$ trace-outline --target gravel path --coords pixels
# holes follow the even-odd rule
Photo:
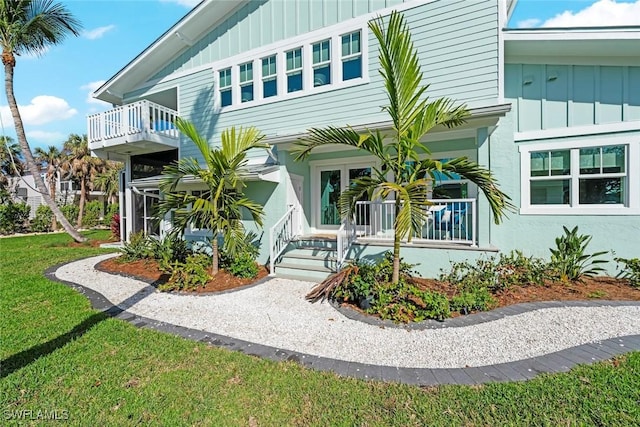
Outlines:
[[[313,287],[313,283],[274,278],[261,285],[227,293],[202,296],[179,295],[156,292],[154,288],[140,281],[96,271],[93,265],[114,255],[104,255],[74,262],[60,267],[55,273],[57,278],[76,283],[99,292],[114,304],[136,315],[260,344],[303,353],[354,362],[412,368],[456,368],[492,365],[535,357],[580,345],[610,338],[640,334],[640,306],[602,307],[566,307],[541,309],[471,326],[410,331],[396,328],[382,328],[346,318],[327,303],[309,304],[303,297]]]

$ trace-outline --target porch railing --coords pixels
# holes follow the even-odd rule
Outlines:
[[[343,221],[337,233],[336,239],[337,253],[337,269],[340,270],[343,266],[348,254],[350,248],[355,241],[357,237],[355,224],[349,220],[343,220]]]
[[[422,241],[451,242],[472,245],[476,244],[476,225],[477,211],[476,199],[433,199],[427,209],[427,218],[419,233],[412,236],[412,240],[418,242]],[[360,201],[356,203],[356,210],[355,225],[359,239],[394,240],[394,226],[396,214],[395,209],[395,201]]]
[[[134,103],[123,105],[107,111],[88,116],[88,142],[92,143],[146,132],[173,138],[179,138],[179,133],[174,124],[178,112],[147,100],[143,100]]]
[[[271,227],[269,236],[270,240],[270,274],[275,275],[275,262],[280,255],[295,236],[294,223],[294,216],[296,213],[296,206],[291,206],[284,215],[275,225]]]

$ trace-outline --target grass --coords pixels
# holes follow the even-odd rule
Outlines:
[[[425,388],[341,378],[331,373],[311,371],[292,362],[280,363],[263,360],[152,331],[138,329],[123,321],[106,318],[91,308],[85,297],[65,286],[45,279],[42,273],[47,267],[65,261],[106,252],[92,247],[65,247],[69,240],[64,234],[0,239],[0,358],[3,362],[0,377],[1,422],[17,424],[16,416],[21,413],[26,424],[46,424],[37,416],[56,415],[72,425],[317,425],[443,425],[600,425],[617,426],[632,425],[640,419],[640,352],[592,366],[580,366],[566,374],[544,375],[524,383],[492,384],[474,387],[448,386]],[[90,237],[104,238],[106,234],[98,232]]]

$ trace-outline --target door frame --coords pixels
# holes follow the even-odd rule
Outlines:
[[[377,167],[379,162],[374,156],[355,156],[345,158],[310,161],[311,187],[311,227],[312,232],[317,232],[324,233],[337,231],[341,225],[320,225],[320,207],[321,188],[320,172],[328,170],[341,170],[341,191],[344,191],[348,186],[348,170],[361,167],[367,167],[372,168]]]
[[[304,176],[290,173],[287,185],[287,208],[292,205],[296,207],[294,213],[295,217],[294,224],[294,235],[303,235],[305,227],[304,218]],[[297,194],[296,188],[300,188],[300,195]]]

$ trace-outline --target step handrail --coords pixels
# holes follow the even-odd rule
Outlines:
[[[344,264],[350,248],[356,239],[356,224],[348,219],[345,219],[338,230],[336,239],[337,247],[337,271],[341,270]]]
[[[287,211],[280,220],[277,221],[270,229],[270,275],[275,275],[275,264],[276,260],[295,236],[293,229],[293,215],[296,210],[295,206],[291,205]]]

